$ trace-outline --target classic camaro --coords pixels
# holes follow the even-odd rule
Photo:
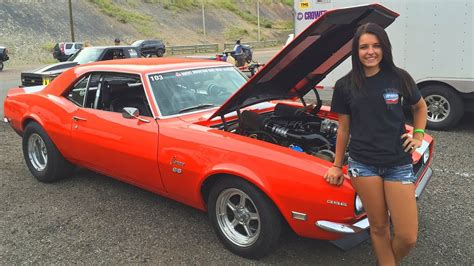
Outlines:
[[[322,105],[315,87],[331,70],[350,55],[351,39],[359,24],[373,22],[386,27],[394,21],[397,14],[377,4],[328,11],[285,47],[259,72],[249,80],[233,66],[224,62],[180,58],[128,59],[82,65],[66,71],[46,86],[15,88],[9,90],[4,103],[5,120],[21,136],[25,161],[32,174],[41,182],[51,182],[70,175],[75,165],[93,170],[208,212],[210,220],[223,244],[234,253],[247,258],[258,258],[266,255],[276,247],[283,226],[289,226],[298,236],[329,240],[343,239],[366,231],[369,226],[363,207],[347,176],[342,186],[330,186],[322,176],[332,164],[337,128],[337,115]],[[417,177],[416,197],[421,194],[432,174],[430,167],[433,139],[425,134],[422,146],[413,153],[414,167]],[[309,93],[314,93],[316,104],[313,108],[306,108]]]

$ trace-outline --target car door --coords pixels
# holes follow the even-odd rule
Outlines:
[[[152,51],[150,49],[150,45],[149,41],[145,41],[142,43],[141,52],[144,54],[148,54]]]
[[[164,190],[157,162],[158,136],[158,126],[154,118],[141,116],[142,120],[124,118],[120,112],[111,111],[111,101],[120,96],[111,94],[110,83],[119,84],[126,94],[127,85],[132,83],[136,87],[140,87],[142,81],[138,75],[129,75],[121,73],[92,73],[87,76],[72,89],[68,97],[80,106],[71,116],[72,122],[71,132],[73,149],[73,158],[85,166],[110,176],[153,190]]]

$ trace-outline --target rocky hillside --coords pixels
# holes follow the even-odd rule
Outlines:
[[[167,45],[181,45],[201,43],[217,43],[232,42],[239,37],[244,41],[257,41],[256,0],[204,0],[204,8],[206,31],[206,39],[204,37],[201,0],[72,0],[75,35],[76,41],[87,41],[94,45],[113,44],[114,38],[120,38],[123,43],[130,43],[137,39],[154,38],[163,39]],[[0,45],[9,47],[13,64],[44,63],[53,61],[50,51],[55,42],[71,40],[69,20],[68,0],[6,0],[0,2]],[[261,39],[266,40],[278,39],[283,41],[292,29],[292,9],[290,1],[260,0],[261,32]]]

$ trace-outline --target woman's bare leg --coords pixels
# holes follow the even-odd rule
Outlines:
[[[377,259],[379,265],[395,265],[395,258],[392,250],[392,246],[390,238],[390,231],[389,222],[386,203],[385,204],[384,182],[380,176],[366,176],[362,177],[352,177],[352,184],[361,198],[364,207],[367,213],[370,225],[370,232],[372,243]]]
[[[413,183],[405,184],[401,182],[391,181],[385,181],[384,184],[386,204],[389,210],[394,230],[394,234],[392,242],[392,248],[395,258],[397,264],[404,258],[415,245],[417,239],[418,227],[418,220],[415,193],[415,187]]]

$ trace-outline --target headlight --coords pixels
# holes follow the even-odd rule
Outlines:
[[[428,161],[430,156],[430,150],[428,149],[424,152],[423,157],[423,162],[425,165]]]
[[[360,214],[364,212],[365,211],[361,200],[359,196],[360,195],[356,195],[355,200],[355,210],[356,214]]]

